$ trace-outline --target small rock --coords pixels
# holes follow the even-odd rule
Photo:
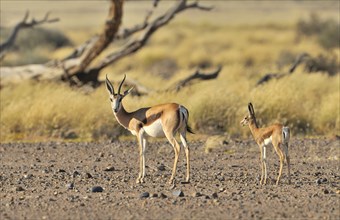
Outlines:
[[[317,185],[318,184],[321,184],[322,183],[322,179],[320,178],[316,180]]]
[[[67,185],[66,183],[66,188],[69,189],[74,189],[74,183],[68,183]]]
[[[140,194],[140,198],[142,199],[143,198],[148,198],[150,196],[149,192],[144,192]]]
[[[162,193],[160,193],[159,197],[163,199],[166,198],[168,197],[164,194]]]
[[[177,197],[184,197],[184,193],[180,190],[175,190],[175,192],[174,190],[172,194]]]
[[[22,177],[24,177],[24,179],[30,179],[34,176],[31,174],[26,174]]]
[[[154,193],[152,194],[151,195],[152,198],[157,198],[158,196],[158,194],[156,193]]]
[[[58,169],[58,172],[62,172],[64,173],[67,172],[63,169]]]
[[[15,191],[24,191],[24,188],[20,186],[16,186],[18,187],[15,187]]]
[[[327,189],[325,189],[324,192],[324,194],[329,194],[329,190]]]
[[[218,194],[216,192],[212,194],[212,198],[214,199],[218,198]]]
[[[326,183],[328,181],[327,178],[322,178],[321,181],[322,183]]]
[[[104,189],[100,186],[95,186],[93,187],[92,187],[90,191],[93,192],[103,192]]]
[[[104,153],[102,152],[101,152],[97,155],[100,157],[104,157]]]
[[[201,197],[203,195],[199,192],[195,192],[194,194],[193,192],[193,197]]]
[[[79,175],[81,174],[77,171],[74,171],[72,175],[74,177],[78,176]]]
[[[166,169],[165,170],[165,165],[163,164],[160,165],[156,168],[160,171],[165,171]]]
[[[85,178],[93,178],[91,174],[89,173],[85,173]]]
[[[114,171],[116,169],[112,166],[109,166],[105,168],[104,171]]]

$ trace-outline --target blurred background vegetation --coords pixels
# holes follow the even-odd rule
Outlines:
[[[123,59],[102,71],[102,78],[107,74],[117,84],[126,73],[128,78],[142,84],[152,91],[148,96],[129,96],[124,101],[127,110],[131,111],[141,107],[167,102],[179,102],[190,110],[189,122],[196,132],[198,138],[214,134],[221,134],[236,138],[245,138],[250,136],[249,129],[241,127],[239,123],[247,112],[247,103],[252,101],[261,127],[277,121],[290,126],[294,136],[328,136],[340,135],[339,22],[339,1],[202,1],[203,4],[211,5],[216,8],[211,12],[195,11],[187,11],[177,17],[168,25],[159,30],[141,51]],[[115,139],[129,134],[116,121],[111,111],[107,92],[104,85],[91,92],[57,83],[45,83],[28,82],[18,85],[10,85],[0,89],[0,116],[1,142],[16,141],[68,140],[85,141]],[[43,63],[50,60],[63,58],[77,46],[99,32],[103,25],[108,8],[108,3],[104,1],[26,1],[21,3],[3,0],[1,4],[1,23],[0,42],[4,41],[15,23],[21,19],[27,8],[32,15],[39,16],[50,10],[54,16],[61,18],[60,22],[21,32],[15,49],[0,64],[4,66],[12,66],[35,63]],[[164,88],[168,88],[178,81],[193,73],[197,67],[213,70],[218,65],[224,66],[217,80],[195,83],[177,92],[161,92]],[[294,73],[279,80],[274,80],[255,88],[257,81],[267,73],[287,73],[296,56],[304,52],[308,53],[323,65],[322,69],[310,72],[307,64],[300,65]],[[123,26],[129,26],[140,23],[151,3],[147,1],[127,1],[124,7]],[[173,1],[160,1],[160,10],[165,10]]]

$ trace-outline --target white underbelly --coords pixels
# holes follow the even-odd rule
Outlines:
[[[264,139],[264,144],[267,145],[271,143],[272,143],[272,136],[268,137],[270,138]]]
[[[146,134],[147,134],[152,137],[165,137],[165,135],[162,127],[162,123],[160,119],[159,119],[155,121],[150,125],[148,126],[143,126],[143,128]]]

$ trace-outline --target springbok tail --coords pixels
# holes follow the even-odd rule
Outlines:
[[[290,135],[290,131],[289,127],[283,127],[282,129],[282,133],[283,143],[282,143],[284,148],[285,158],[289,157],[289,148],[288,150],[289,146]]]
[[[183,106],[180,106],[180,112],[182,115],[185,121],[186,126],[186,130],[190,133],[195,134],[192,129],[188,124],[189,114],[188,110]]]

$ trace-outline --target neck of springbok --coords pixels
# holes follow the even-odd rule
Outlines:
[[[257,124],[256,119],[254,119],[250,121],[248,125],[253,136],[255,137],[259,129]]]
[[[118,112],[116,114],[114,111],[114,114],[117,120],[124,128],[129,129],[129,123],[131,119],[130,115],[125,109],[122,103],[121,102],[121,106]]]

